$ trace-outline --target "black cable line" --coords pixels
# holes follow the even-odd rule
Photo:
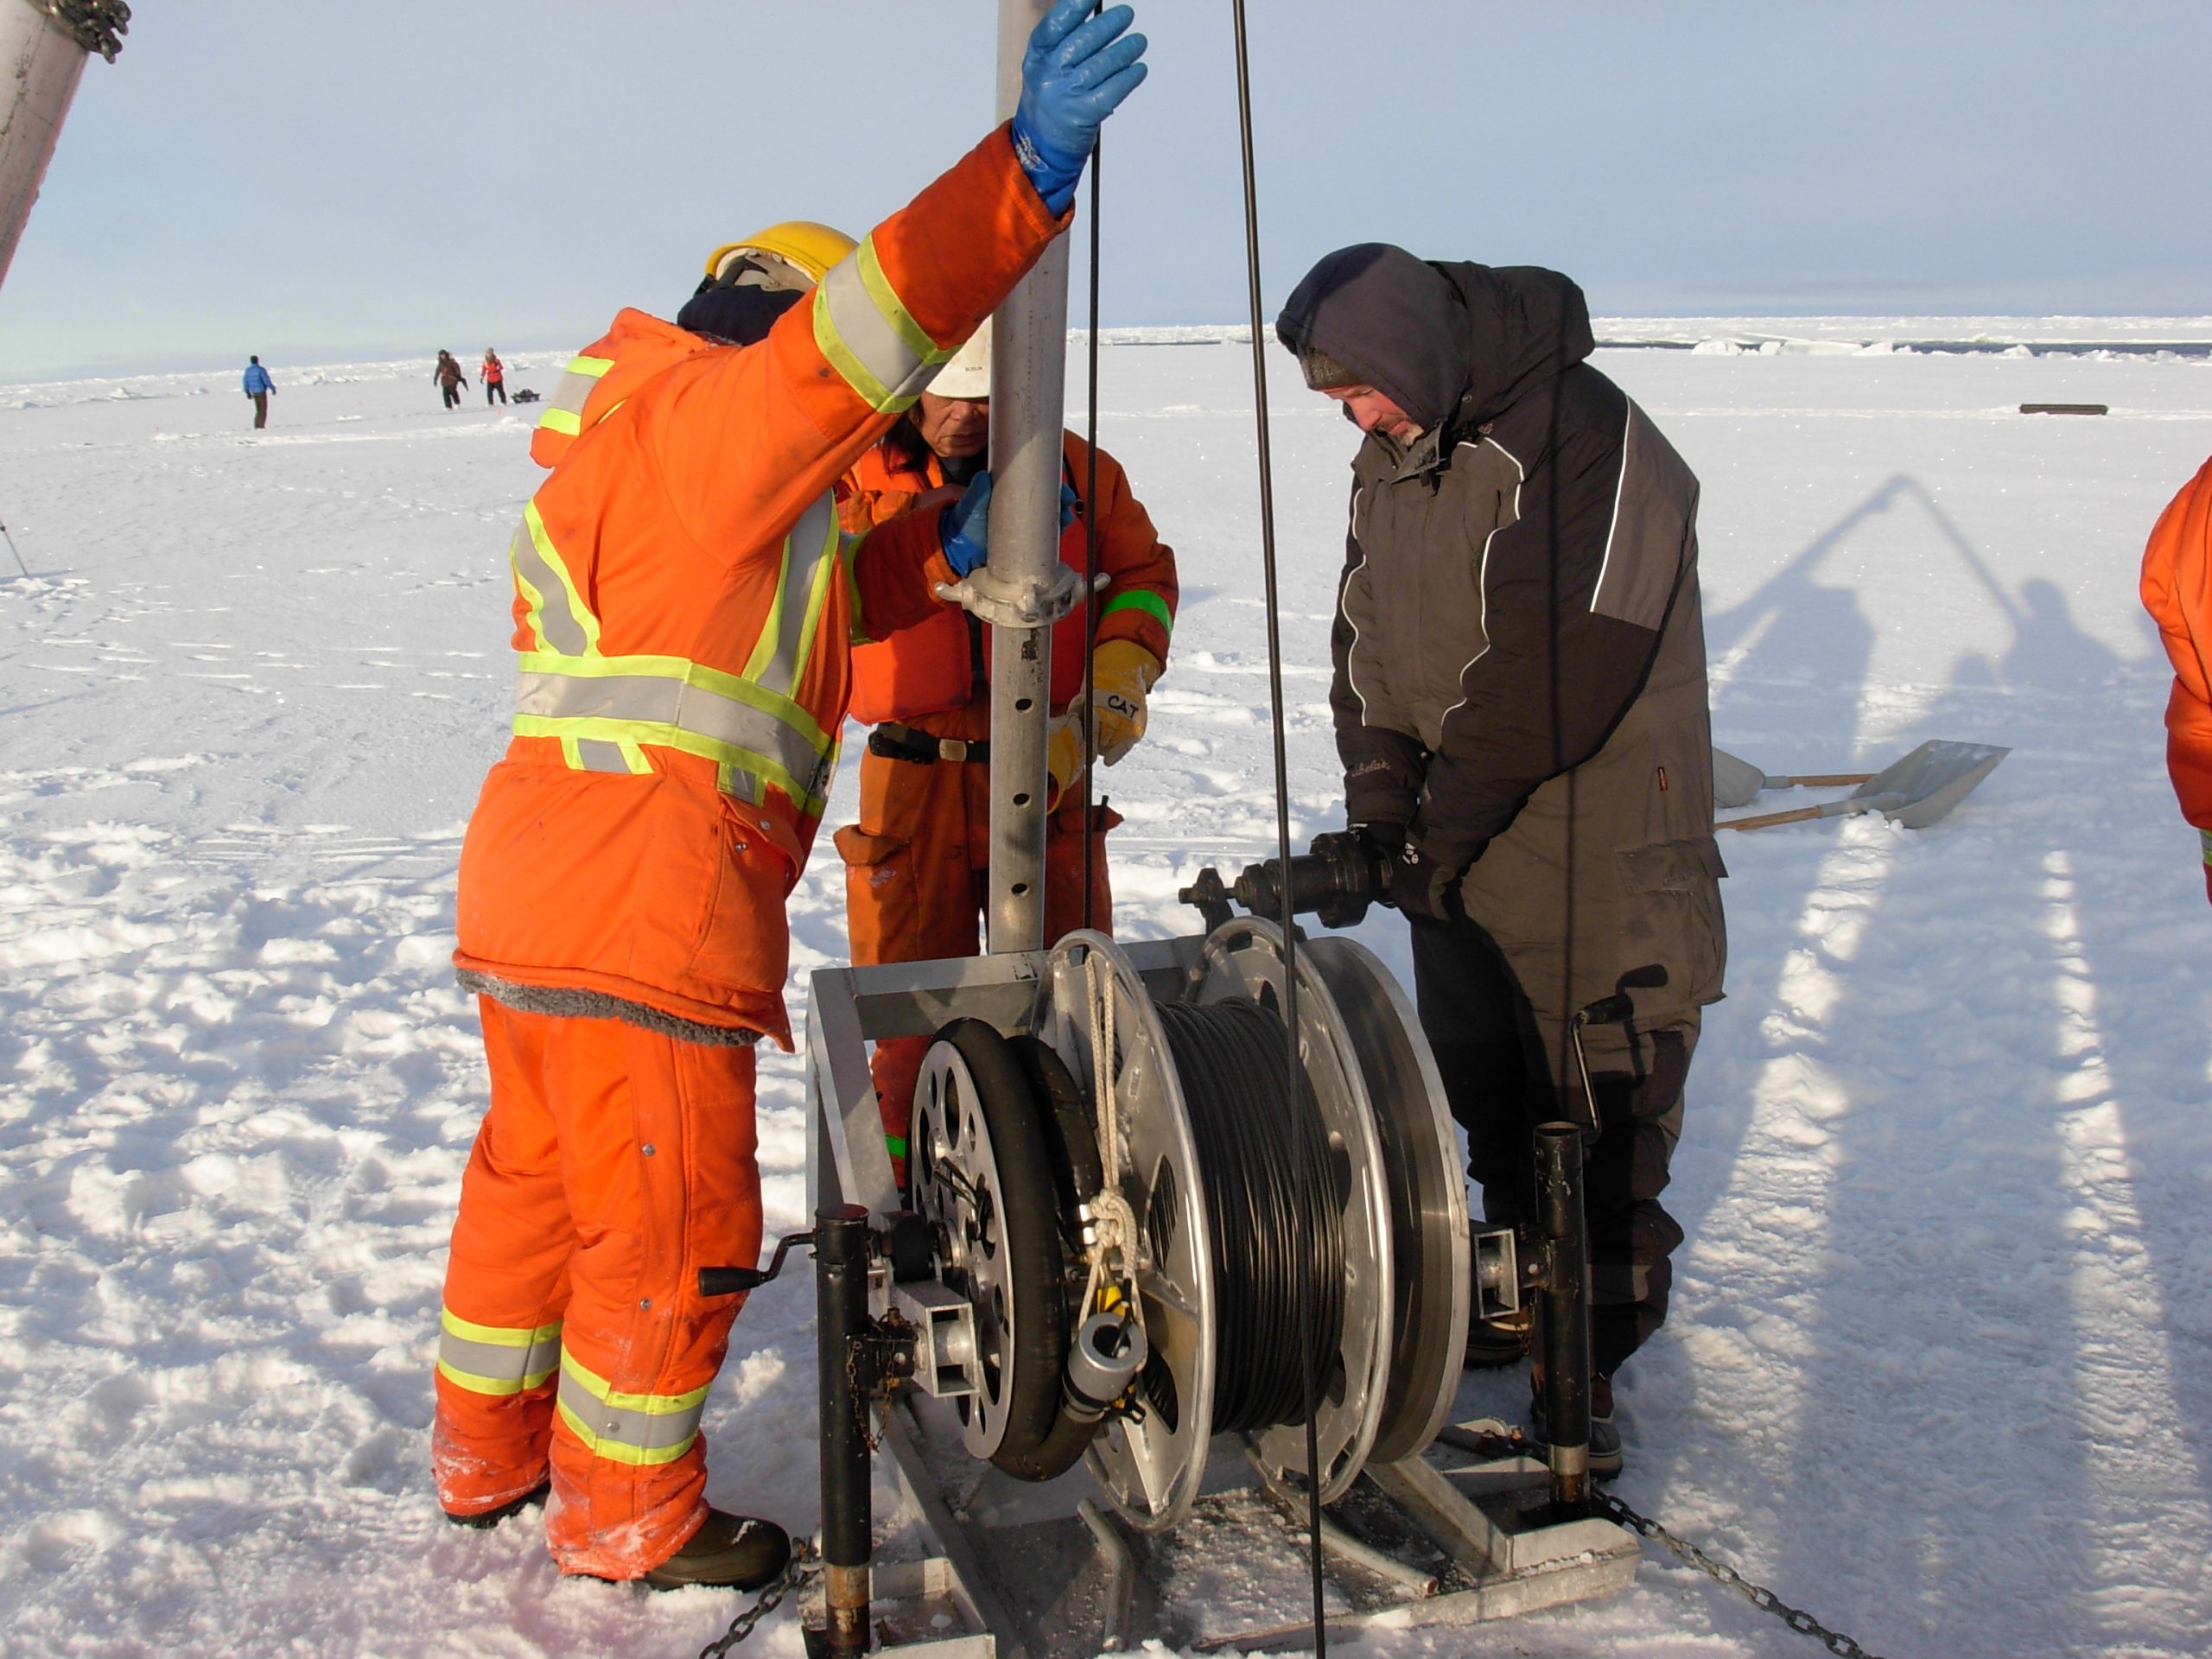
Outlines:
[[[1291,853],[1278,584],[1274,538],[1255,167],[1244,0],[1232,0],[1255,404],[1255,421],[1279,858],[1285,872],[1290,868]],[[1314,1341],[1316,1287],[1307,1274],[1299,1274],[1296,1307],[1297,1338],[1303,1358],[1310,1573],[1316,1659],[1325,1659],[1327,1652],[1322,1551],[1317,1414],[1320,1382]],[[1290,906],[1290,882],[1281,883],[1283,1022],[1287,1063],[1294,1075],[1300,1074],[1296,948],[1298,935]],[[1309,1159],[1300,1159],[1309,1215],[1319,1214],[1326,1174]]]

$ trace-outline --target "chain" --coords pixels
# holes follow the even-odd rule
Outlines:
[[[1696,1546],[1676,1536],[1658,1522],[1639,1515],[1617,1497],[1601,1493],[1596,1502],[1616,1522],[1643,1536],[1661,1543],[1684,1563],[1707,1574],[1717,1582],[1741,1594],[1756,1607],[1772,1613],[1795,1631],[1816,1638],[1831,1653],[1843,1659],[1878,1659],[1849,1636],[1830,1630],[1808,1613],[1784,1603],[1770,1591],[1749,1581],[1732,1567],[1712,1558]]]
[[[1777,1616],[1792,1630],[1814,1637],[1839,1659],[1880,1659],[1849,1636],[1830,1630],[1808,1613],[1783,1601],[1770,1591],[1749,1581],[1732,1567],[1712,1558],[1695,1545],[1678,1537],[1659,1522],[1639,1514],[1615,1495],[1599,1492],[1594,1500],[1598,1508],[1619,1524],[1645,1538],[1659,1542],[1683,1562],[1745,1597],[1752,1605]],[[1509,1430],[1491,1419],[1489,1424],[1473,1426],[1479,1431],[1452,1442],[1488,1456],[1523,1456],[1542,1460],[1542,1451],[1516,1429]]]
[[[757,1599],[734,1618],[725,1634],[702,1649],[698,1659],[721,1659],[752,1635],[757,1625],[795,1590],[801,1589],[821,1573],[821,1567],[814,1562],[815,1551],[810,1541],[803,1537],[793,1541],[791,1557],[782,1576],[762,1591]]]
[[[122,47],[120,36],[127,32],[131,9],[124,0],[31,0],[31,3],[54,21],[54,24],[88,53],[96,53],[113,63]]]

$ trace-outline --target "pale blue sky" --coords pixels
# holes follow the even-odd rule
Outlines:
[[[988,0],[817,0],[796,5],[701,0],[143,0],[118,63],[92,62],[0,302],[0,379],[105,370],[310,361],[578,344],[625,302],[671,315],[709,246],[784,217],[819,217],[857,233],[898,206],[988,127],[995,6]],[[1352,240],[1395,239],[1427,257],[1554,264],[1582,281],[1599,313],[2212,312],[2211,149],[2200,83],[2212,51],[2212,7],[2202,1],[1729,0],[1251,0],[1266,296],[1272,308],[1319,253]],[[1103,308],[1108,324],[1236,320],[1245,308],[1231,41],[1227,0],[1140,3],[1154,73],[1107,136]]]

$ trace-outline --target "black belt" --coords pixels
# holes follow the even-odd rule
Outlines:
[[[988,763],[991,747],[988,740],[967,741],[940,737],[887,721],[873,728],[868,741],[868,753],[880,757],[918,764],[933,764],[940,760],[958,763]]]

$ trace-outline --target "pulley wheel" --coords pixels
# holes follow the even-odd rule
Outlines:
[[[1092,1100],[1103,1144],[1105,1115],[1113,1112],[1124,1152],[1122,1169],[1107,1172],[1107,1184],[1128,1202],[1138,1226],[1136,1288],[1150,1356],[1139,1389],[1142,1414],[1111,1420],[1088,1447],[1088,1461],[1103,1494],[1119,1515],[1142,1531],[1170,1529],[1187,1514],[1201,1486],[1211,1440],[1217,1366],[1211,1243],[1198,1156],[1166,1040],[1141,977],[1106,934],[1078,930],[1051,950],[1039,1033],[1085,1090],[1096,1096],[1091,988],[1086,964],[1096,959],[1113,1007],[1114,1040],[1104,1098]]]
[[[941,1279],[973,1306],[977,1352],[976,1393],[957,1402],[968,1451],[1016,1471],[1046,1444],[1057,1422],[1068,1334],[1054,1174],[1029,1075],[1004,1037],[982,1021],[964,1018],[944,1026],[925,1057],[916,1087],[911,1142],[913,1205],[935,1231]]]

